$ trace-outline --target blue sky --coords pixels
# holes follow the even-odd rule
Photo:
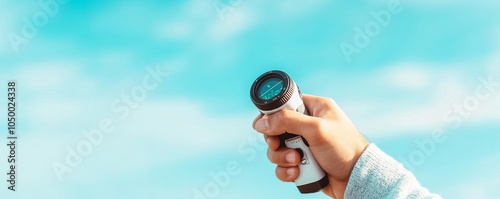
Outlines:
[[[44,9],[39,2],[57,2],[47,1],[22,2],[2,0],[0,4],[0,78],[3,84],[10,80],[18,81],[19,182],[16,194],[0,188],[0,197],[13,198],[193,198],[198,190],[207,197],[226,198],[327,198],[321,194],[300,195],[293,184],[280,182],[274,175],[274,165],[268,162],[261,136],[251,129],[251,122],[258,112],[249,99],[249,89],[254,79],[266,70],[279,69],[286,71],[300,85],[302,92],[334,98],[366,137],[392,156],[409,166],[423,185],[447,198],[498,198],[500,153],[496,140],[500,140],[500,87],[494,86],[488,97],[477,101],[465,117],[455,111],[454,106],[462,106],[477,97],[476,88],[484,87],[483,80],[500,80],[500,26],[497,22],[499,4],[492,1],[399,1],[399,13],[391,13],[387,25],[380,25],[373,13],[388,12],[391,3],[383,1],[350,2],[332,1],[289,1],[285,2],[205,0],[201,1],[120,1],[92,2],[71,1]],[[85,133],[99,127],[101,120],[113,121],[114,130],[103,137],[71,172],[64,174],[61,182],[53,169],[54,162],[64,163],[69,152],[88,140]],[[340,46],[343,42],[354,46],[357,27],[366,33],[366,27],[378,23],[368,43],[347,59]],[[24,43],[14,46],[10,40],[13,34],[22,36],[25,26],[44,15],[48,17]],[[427,142],[438,129],[447,137],[421,159],[412,159],[425,152],[417,143]],[[157,84],[155,88],[146,90],[133,106],[125,106],[123,99],[144,87],[144,78]],[[211,176],[231,171],[230,182],[211,187],[217,184]],[[149,78],[155,69],[165,74],[160,81]],[[129,109],[126,117],[116,106]],[[1,122],[0,128],[5,129],[7,124]],[[1,117],[5,119],[5,111],[0,111]],[[5,145],[0,153],[7,154]],[[0,103],[5,104],[7,99],[1,98]]]

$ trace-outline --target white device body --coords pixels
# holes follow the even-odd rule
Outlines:
[[[298,177],[295,181],[296,186],[301,186],[305,185],[319,181],[324,178],[326,174],[314,157],[313,153],[310,149],[305,143],[302,137],[298,135],[291,138],[285,139],[285,144],[287,148],[295,149],[299,149],[303,151],[303,156],[299,165],[300,173]],[[282,109],[287,109],[292,110],[308,115],[308,113],[303,103],[301,95],[298,88],[296,84],[292,80],[294,91],[292,96],[288,102],[280,107],[276,109],[268,111],[260,110],[263,114],[271,114],[276,112]]]

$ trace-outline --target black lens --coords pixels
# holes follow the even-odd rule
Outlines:
[[[275,77],[271,77],[263,82],[258,90],[257,94],[260,99],[264,100],[268,100],[273,98],[280,94],[283,89],[283,80]]]

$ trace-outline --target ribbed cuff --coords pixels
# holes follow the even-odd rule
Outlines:
[[[385,196],[394,188],[393,186],[398,183],[399,179],[403,176],[409,173],[402,165],[379,149],[376,145],[371,143],[360,157],[355,165],[349,180],[348,185],[344,194],[345,198],[381,198]]]
[[[370,144],[360,157],[355,165],[350,177],[344,196],[346,199],[359,198],[403,198],[407,199],[428,198],[433,198],[440,199],[441,197],[435,194],[431,194],[427,189],[421,186],[413,174],[397,161],[383,152],[374,144]]]

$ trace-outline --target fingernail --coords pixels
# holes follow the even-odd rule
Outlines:
[[[293,168],[288,168],[286,172],[289,176],[293,176],[294,172]]]
[[[270,140],[271,142],[270,137],[267,137],[265,140],[268,145],[270,145]]]
[[[267,119],[261,118],[263,119],[258,120],[255,125],[255,130],[260,131],[258,132],[262,132],[268,129],[269,128],[269,124]]]
[[[287,153],[285,157],[286,161],[290,163],[294,163],[296,158],[296,157],[292,152],[288,152],[290,153]]]

